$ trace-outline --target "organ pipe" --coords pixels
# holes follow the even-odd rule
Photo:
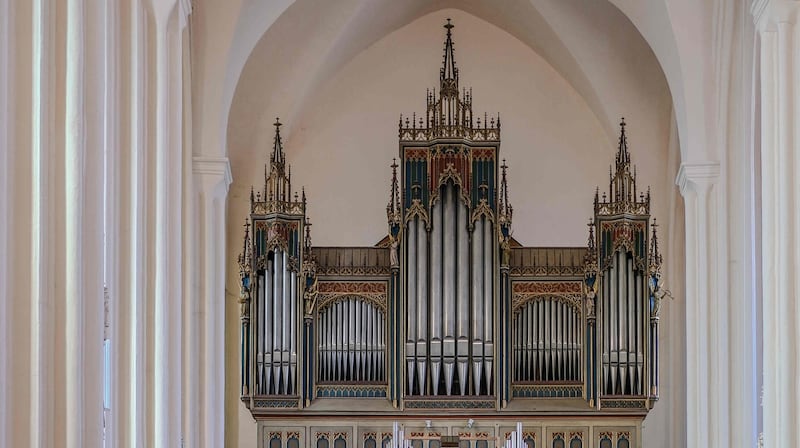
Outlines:
[[[481,298],[483,297],[483,282],[484,278],[482,270],[484,257],[483,248],[483,230],[486,218],[482,217],[476,221],[472,241],[472,255],[473,259],[472,266],[472,310],[474,326],[473,331],[472,353],[473,365],[473,389],[475,395],[479,395],[483,369],[483,364],[482,359],[483,355],[484,329],[483,323],[484,315]]]
[[[386,381],[383,366],[385,345],[384,334],[381,329],[384,325],[385,315],[378,307],[356,296],[349,296],[339,300],[320,310],[317,320],[321,334],[318,350],[320,354],[318,371],[320,380],[324,382],[365,382]]]
[[[458,237],[458,244],[457,248],[459,268],[457,272],[458,281],[457,294],[457,345],[456,349],[460,390],[460,395],[466,394],[468,384],[467,377],[469,358],[469,308],[469,268],[468,229],[469,212],[466,204],[459,197],[457,201],[458,205],[457,233]]]
[[[492,394],[493,348],[493,298],[494,252],[493,248],[495,239],[494,236],[492,223],[487,220],[483,228],[484,232],[483,237],[483,281],[484,293],[482,299],[484,310],[484,328],[483,333],[485,338],[484,349],[484,375],[487,393]]]

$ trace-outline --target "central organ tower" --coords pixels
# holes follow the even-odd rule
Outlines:
[[[492,399],[497,389],[495,371],[497,340],[495,321],[500,311],[499,291],[502,286],[500,244],[508,240],[512,212],[505,196],[500,194],[501,186],[498,159],[500,140],[500,118],[474,115],[471,92],[459,89],[459,75],[454,56],[452,25],[448,22],[439,89],[428,92],[426,114],[402,119],[400,123],[400,154],[402,181],[399,192],[393,191],[389,207],[390,241],[400,240],[402,270],[399,270],[403,311],[407,317],[403,332],[405,363],[403,387],[407,402],[445,397],[472,397],[474,405],[496,407]]]

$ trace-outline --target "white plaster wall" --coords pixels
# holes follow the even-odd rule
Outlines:
[[[425,88],[438,88],[438,71],[441,64],[445,17],[454,20],[454,42],[462,87],[473,88],[475,114],[500,112],[502,120],[501,156],[509,160],[510,197],[515,208],[514,236],[525,245],[573,246],[586,244],[586,223],[592,214],[592,200],[596,185],[607,190],[609,164],[613,163],[618,134],[609,135],[582,97],[557,71],[526,45],[499,28],[460,10],[442,10],[422,17],[369,46],[326,80],[292,122],[285,123],[283,136],[295,188],[306,187],[315,245],[371,245],[383,237],[386,231],[385,208],[391,160],[398,155],[397,128],[399,115],[425,111]],[[650,184],[653,194],[653,214],[660,219],[662,235],[683,236],[679,229],[674,234],[669,227],[682,221],[682,206],[673,183],[679,161],[676,127],[669,128],[673,113],[666,81],[632,88],[638,77],[661,75],[650,49],[636,41],[623,48],[613,48],[598,35],[599,42],[592,42],[592,51],[607,54],[607,78],[593,80],[593,84],[612,86],[628,122],[629,144],[643,190]],[[259,89],[270,89],[245,70],[233,102],[228,131],[228,147],[234,179],[230,192],[228,248],[235,254],[241,245],[241,224],[247,213],[250,185],[263,185],[263,166],[272,147],[274,116],[264,117],[264,105],[253,100]],[[256,425],[238,398],[238,385],[232,380],[226,386],[226,443],[238,446],[254,446]],[[238,309],[235,303],[236,288],[229,286],[226,317],[226,362],[229,379],[239,370],[238,343]],[[670,441],[665,425],[673,411],[666,394],[645,424],[651,440]],[[638,62],[622,75],[610,66],[621,62],[615,51],[631,51]],[[272,35],[267,43],[274,46],[272,64],[292,64],[292,56],[281,53],[280,35]],[[665,347],[665,360],[682,372],[680,350]],[[235,285],[236,271],[234,264],[228,264],[228,285]],[[664,392],[672,393],[672,381],[666,379]],[[596,56],[591,63],[603,66],[603,56]],[[275,92],[280,97],[292,97],[285,92]]]

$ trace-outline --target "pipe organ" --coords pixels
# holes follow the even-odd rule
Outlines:
[[[623,121],[607,194],[596,191],[586,247],[564,248],[522,247],[512,236],[513,209],[509,200],[509,168],[500,157],[500,118],[473,114],[472,91],[459,88],[459,72],[454,59],[452,24],[447,22],[439,89],[427,92],[425,113],[399,119],[399,158],[392,163],[387,211],[388,235],[372,247],[313,247],[304,193],[293,192],[278,122],[262,190],[251,190],[243,247],[239,257],[241,322],[241,399],[260,424],[260,446],[386,446],[391,442],[390,421],[401,420],[413,446],[434,447],[443,440],[462,440],[458,446],[502,446],[509,417],[520,421],[527,446],[639,446],[641,421],[658,398],[658,332],[660,303],[664,296],[656,223],[650,220],[650,191],[639,191]],[[458,413],[480,418],[476,428],[458,429],[450,419]],[[416,427],[420,418],[429,419],[426,427]]]

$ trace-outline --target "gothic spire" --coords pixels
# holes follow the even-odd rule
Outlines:
[[[394,158],[391,166],[392,170],[392,175],[389,199],[387,206],[387,216],[389,225],[400,223],[400,212],[401,208],[400,203],[400,197],[398,180],[397,175],[398,164]]]
[[[626,165],[630,163],[630,154],[628,150],[626,131],[626,124],[623,116],[620,123],[620,135],[618,145],[618,151],[616,157],[617,173]]]
[[[281,124],[278,117],[274,123],[275,129],[274,143],[273,152],[270,159],[272,163],[277,163],[283,166],[285,160],[280,132],[280,126],[282,126],[282,122]]]
[[[444,47],[443,66],[440,70],[440,90],[442,95],[447,95],[458,96],[458,70],[455,63],[454,56],[454,50],[451,31],[454,26],[449,18],[444,26],[447,31]]]
[[[250,224],[248,219],[245,219],[244,229],[243,246],[241,254],[239,255],[238,262],[241,276],[249,275],[251,266],[250,260],[251,256],[250,247],[250,241],[249,232]]]
[[[510,205],[508,197],[507,172],[508,167],[504,158],[501,167],[500,201],[499,209],[501,221],[510,226],[513,214],[513,207]]]
[[[659,250],[657,230],[658,226],[656,219],[654,218],[651,226],[652,230],[651,239],[650,250],[649,254],[650,260],[649,259],[650,268],[654,273],[660,270],[663,260],[663,258]]]

